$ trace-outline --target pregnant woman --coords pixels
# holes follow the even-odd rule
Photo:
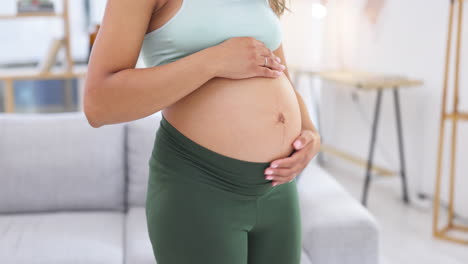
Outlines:
[[[146,220],[153,252],[158,264],[299,264],[301,249],[301,221],[295,177],[303,170],[319,150],[320,138],[310,119],[302,98],[291,85],[282,48],[282,36],[279,19],[285,8],[284,0],[108,0],[102,24],[91,54],[85,90],[84,111],[91,126],[96,127],[140,119],[162,110],[162,117],[149,161],[149,176],[146,200]],[[140,51],[147,68],[135,68]]]

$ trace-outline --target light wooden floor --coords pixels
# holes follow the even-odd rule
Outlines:
[[[413,201],[408,207],[401,200],[399,180],[396,176],[391,178],[375,178],[371,185],[371,190],[368,197],[368,208],[371,213],[377,220],[380,226],[381,233],[380,256],[380,264],[416,264],[420,263],[429,264],[468,264],[468,246],[455,244],[439,240],[432,237],[432,205],[430,200],[422,200],[415,197],[411,197]],[[360,201],[363,179],[363,175],[357,175],[345,170],[344,168],[328,166],[323,167],[328,171],[344,186],[347,191]]]

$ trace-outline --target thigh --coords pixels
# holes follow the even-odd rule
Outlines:
[[[302,246],[301,245],[301,226],[299,200],[297,190],[296,181],[276,186],[274,190],[258,199],[257,204],[258,218],[255,227],[249,232],[248,239],[248,264],[300,264],[300,259]]]
[[[237,200],[224,195],[222,191],[216,191],[201,184],[189,181],[166,180],[158,181],[156,176],[149,185],[146,206],[147,224],[150,238],[155,256],[158,264],[247,264],[247,230],[255,219],[255,200]]]

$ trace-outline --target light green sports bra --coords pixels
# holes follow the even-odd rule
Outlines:
[[[279,19],[271,8],[268,0],[182,0],[182,4],[176,14],[160,27],[146,34],[141,47],[141,57],[148,68],[172,62],[211,46],[216,45],[232,37],[251,36],[264,43],[270,50],[274,51],[280,46],[282,39],[281,25]]]

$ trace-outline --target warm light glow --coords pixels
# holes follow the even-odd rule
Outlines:
[[[323,4],[319,3],[312,3],[311,13],[313,18],[316,19],[323,19],[326,15],[327,14],[327,10],[325,6]]]

